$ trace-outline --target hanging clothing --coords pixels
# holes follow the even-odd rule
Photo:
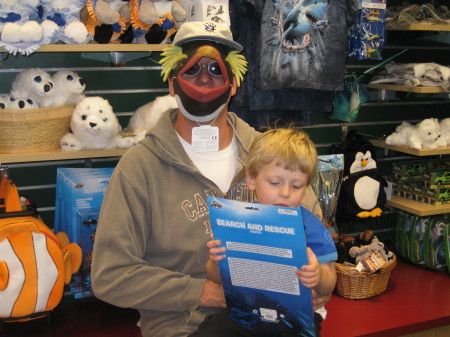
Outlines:
[[[267,90],[275,90],[285,88],[305,88],[334,91],[342,91],[347,51],[347,30],[356,16],[357,10],[356,0],[274,0],[265,2],[261,25],[261,88]]]
[[[230,102],[230,110],[234,111],[243,119],[258,129],[263,126],[272,125],[287,125],[293,122],[298,126],[313,125],[313,112],[331,112],[334,95],[334,92],[321,90],[288,88],[276,90],[261,90],[260,69],[261,45],[260,41],[262,12],[264,7],[264,0],[232,0],[230,4],[231,29],[235,40],[244,47],[243,53],[248,61],[248,71],[237,93]]]

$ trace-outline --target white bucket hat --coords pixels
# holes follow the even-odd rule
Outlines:
[[[232,34],[229,28],[223,25],[219,24],[203,22],[187,22],[182,24],[175,36],[173,43],[175,46],[179,46],[188,42],[195,41],[211,41],[224,44],[233,50],[242,51],[243,47],[238,43],[233,40]]]

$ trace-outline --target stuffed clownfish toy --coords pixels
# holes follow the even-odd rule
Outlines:
[[[68,235],[62,232],[55,234],[39,219],[32,217],[13,217],[0,220],[0,318],[16,317],[18,318],[54,309],[61,301],[64,290],[64,285],[69,283],[73,274],[80,269],[82,253],[81,249],[76,243],[69,243]]]

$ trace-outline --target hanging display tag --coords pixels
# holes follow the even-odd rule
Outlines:
[[[200,152],[219,151],[219,131],[218,127],[207,125],[203,125],[192,129],[192,150],[195,152]]]

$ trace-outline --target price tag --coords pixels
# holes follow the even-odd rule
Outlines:
[[[207,125],[203,125],[198,127],[194,127],[192,130],[192,150],[195,152],[200,152],[219,151],[219,131],[218,127],[214,126]]]

